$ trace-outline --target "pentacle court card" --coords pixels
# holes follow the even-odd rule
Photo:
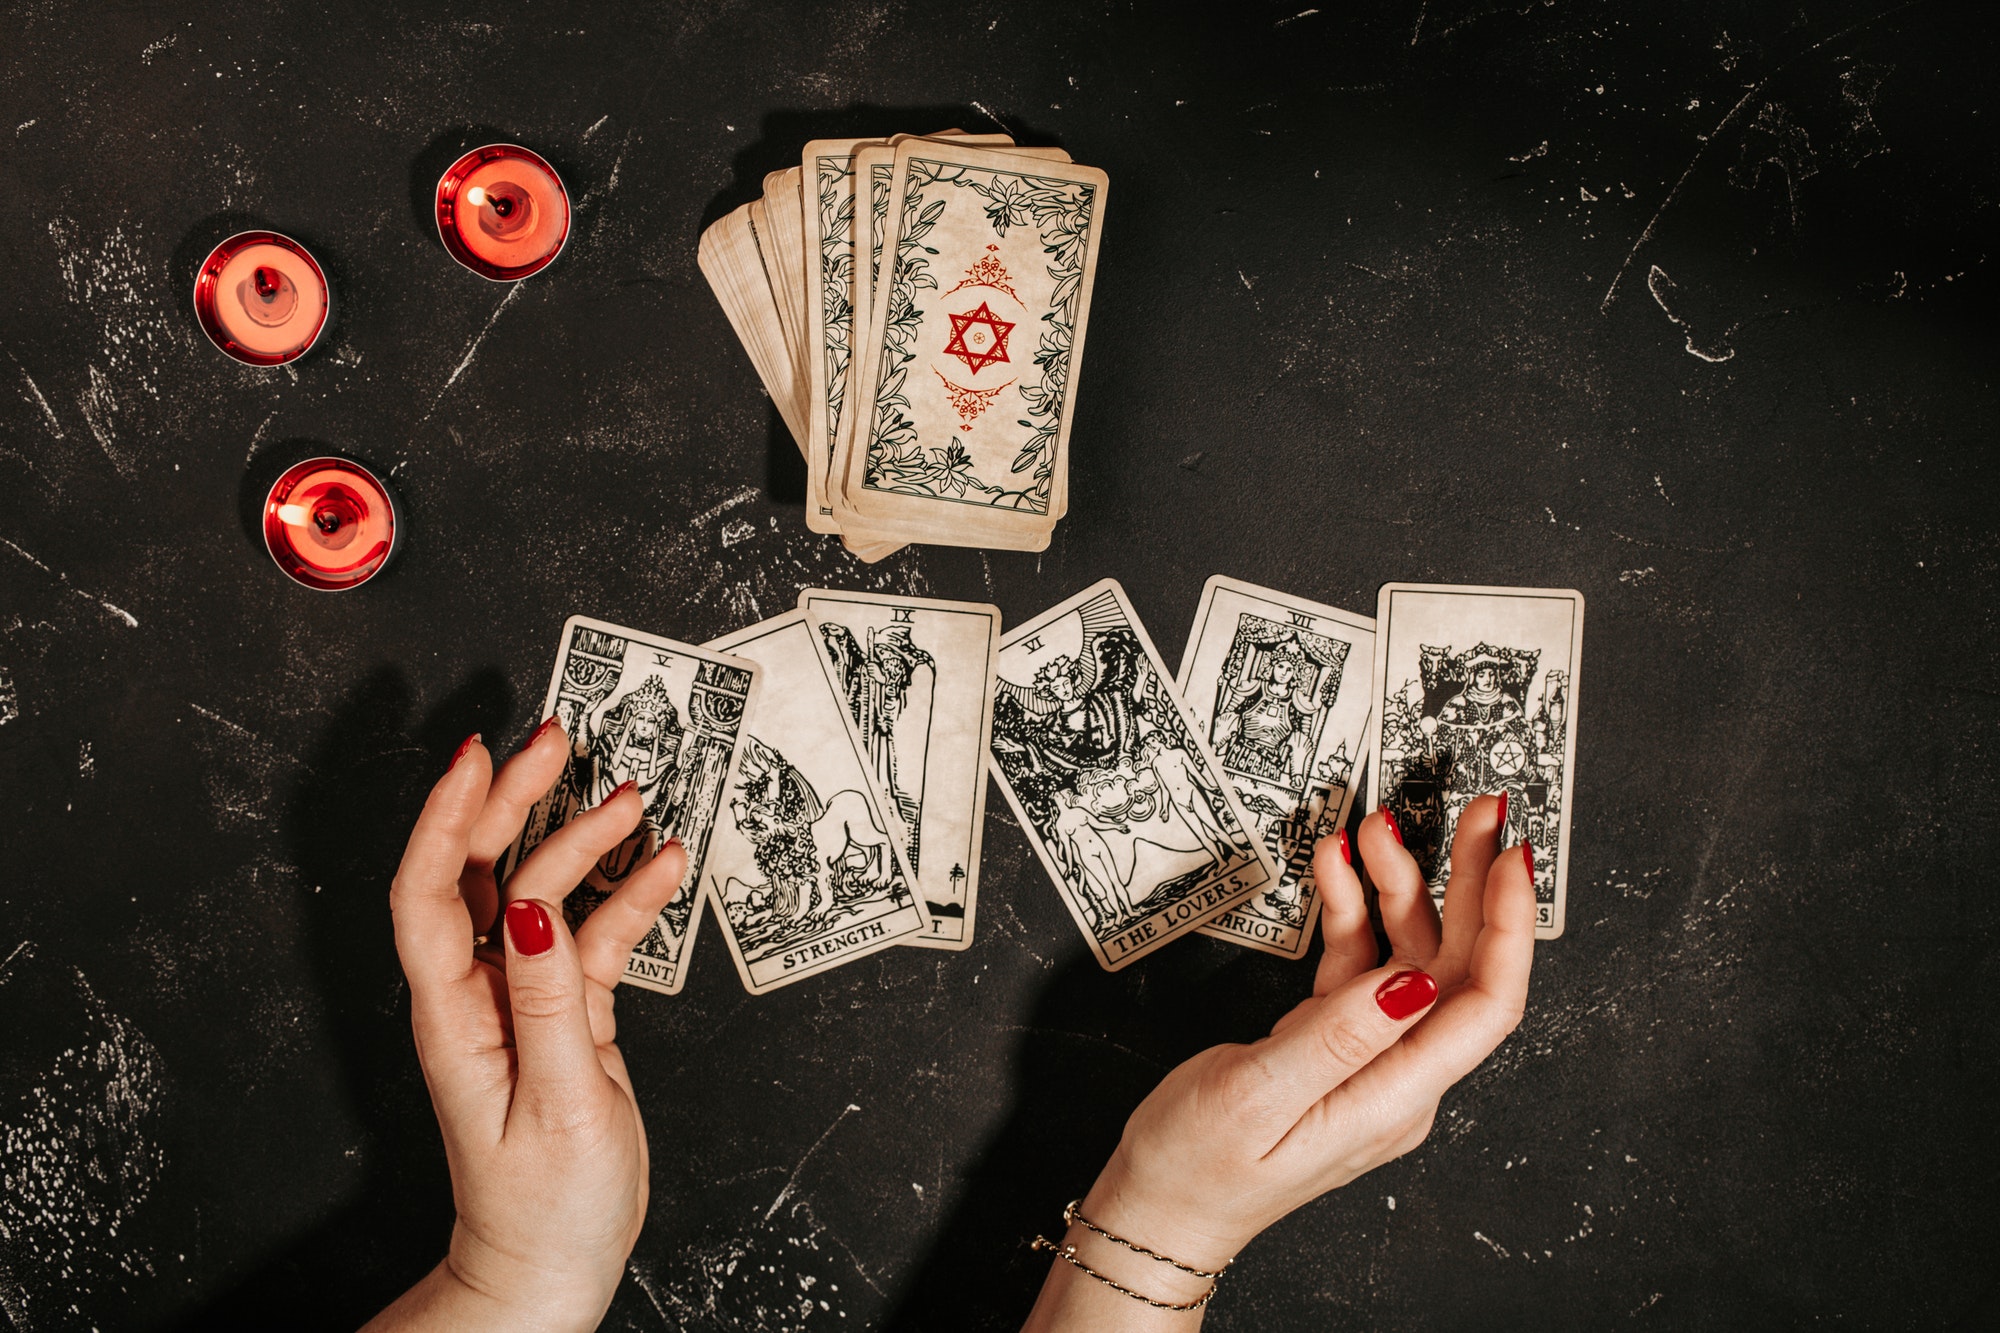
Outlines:
[[[1278,871],[1277,883],[1201,928],[1202,933],[1294,959],[1303,956],[1311,942],[1321,906],[1310,866],[1317,841],[1346,823],[1370,711],[1370,674],[1376,641],[1372,619],[1222,576],[1214,576],[1206,584],[1177,678],[1178,687]]]
[[[959,950],[969,946],[973,936],[986,796],[986,757],[992,717],[992,688],[1002,620],[997,606],[862,592],[807,589],[799,597],[847,711],[879,806],[900,837],[930,919],[930,932],[905,942],[923,947]]]
[[[496,867],[502,882],[536,846],[579,811],[598,804],[626,780],[635,782],[644,805],[643,822],[627,841],[600,859],[564,904],[573,924],[581,921],[668,837],[679,836],[689,859],[683,887],[641,941],[626,964],[626,982],[670,995],[681,990],[696,921],[694,906],[715,823],[742,739],[740,726],[759,674],[752,662],[579,616],[565,622],[562,644],[543,706],[543,716],[557,717],[572,742],[571,760],[555,784],[531,810],[521,836]]]
[[[1113,972],[1241,904],[1275,878],[1220,767],[1163,669],[1157,652],[1116,580],[1105,579],[1012,631],[1001,641],[992,730],[992,766],[1001,789],[1101,965]]]
[[[1572,590],[1391,584],[1379,591],[1370,758],[1371,804],[1390,809],[1436,896],[1443,894],[1450,872],[1450,850],[1458,815],[1479,794],[1506,794],[1508,819],[1500,841],[1534,845],[1537,938],[1553,939],[1564,931],[1571,806],[1576,758],[1577,688],[1584,607],[1582,595]]]
[[[744,984],[753,994],[771,990],[930,931],[903,848],[879,810],[805,612],[795,610],[714,641],[708,646],[754,662],[761,676],[758,704],[746,721],[743,749],[702,879]]]

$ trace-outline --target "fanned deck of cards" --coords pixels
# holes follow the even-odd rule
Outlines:
[[[999,609],[987,604],[807,587],[791,611],[697,647],[577,616],[566,623],[544,707],[572,737],[572,758],[498,868],[502,876],[573,815],[634,780],[645,803],[642,826],[595,866],[567,902],[573,922],[595,908],[665,837],[680,836],[690,856],[687,884],[631,956],[626,980],[670,995],[682,989],[702,903],[709,904],[744,987],[759,994],[896,946],[963,951],[973,944],[989,771],[1098,963],[1113,972],[1184,936],[1196,933],[1296,960],[1309,952],[1321,907],[1310,868],[1316,842],[1348,823],[1365,757],[1372,806],[1389,808],[1435,895],[1444,894],[1458,814],[1479,794],[1507,795],[1503,845],[1534,845],[1539,939],[1560,936],[1565,918],[1583,597],[1570,590],[1386,584],[1374,619],[1218,574],[1206,583],[1177,677],[1172,677],[1118,582],[1103,579],[1003,635]]]
[[[1018,147],[1008,136],[944,133],[815,141],[805,146],[801,166],[767,176],[764,196],[716,221],[701,237],[698,262],[806,462],[808,527],[835,534],[862,560],[879,560],[910,542],[1041,551],[1067,508],[1068,449],[1109,181],[1101,170],[1075,165],[1061,149]]]

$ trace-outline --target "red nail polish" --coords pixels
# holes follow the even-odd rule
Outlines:
[[[1404,845],[1403,837],[1393,811],[1384,806],[1380,811],[1387,829],[1395,839],[1399,846]]]
[[[1429,974],[1420,970],[1412,969],[1396,973],[1376,989],[1374,997],[1381,1011],[1392,1020],[1400,1021],[1423,1010],[1434,1002],[1438,993],[1436,982]]]
[[[662,846],[662,850],[668,847],[680,847],[684,849],[684,844],[681,838],[677,834],[668,837]]]
[[[1346,830],[1342,829],[1337,832],[1338,847],[1343,860],[1352,867],[1353,862],[1349,840]]]
[[[509,904],[505,913],[507,932],[516,952],[524,956],[535,956],[545,952],[553,945],[553,930],[548,916],[541,904],[532,900],[522,899]]]
[[[608,804],[629,791],[636,790],[636,781],[628,780],[622,783],[607,796],[601,804]]]
[[[1532,884],[1535,872],[1534,854],[1532,842],[1524,841],[1522,847],[1524,862]]]
[[[527,747],[531,747],[550,731],[558,726],[558,720],[555,716],[551,716],[542,722],[528,740]]]
[[[481,740],[481,733],[474,733],[464,739],[455,751],[447,767],[447,772],[451,771],[475,743]]]
[[[1504,837],[1507,825],[1509,794],[1504,788],[1499,794],[1498,825],[1500,843],[1504,846]]]

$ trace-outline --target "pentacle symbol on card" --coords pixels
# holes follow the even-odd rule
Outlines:
[[[1021,299],[1011,285],[1011,278],[998,256],[998,246],[990,244],[986,248],[987,253],[966,269],[965,276],[945,294],[949,296],[967,287],[987,287],[1002,292],[1019,304]]]
[[[961,422],[959,429],[963,432],[970,432],[973,423],[984,413],[998,394],[1016,382],[1012,380],[989,389],[976,389],[956,384],[933,368]]]
[[[982,301],[977,308],[962,314],[948,313],[952,333],[943,350],[945,354],[959,357],[975,375],[990,364],[1008,362],[1007,339],[1016,324],[1001,319],[992,312],[987,302]]]

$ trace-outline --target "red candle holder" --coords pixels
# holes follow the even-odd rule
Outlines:
[[[570,229],[570,207],[567,193],[552,166],[536,153],[514,144],[493,144],[474,149],[456,160],[440,179],[436,193],[436,220],[443,246],[460,264],[490,280],[512,282],[544,269],[563,249]]]
[[[268,551],[281,570],[298,583],[317,590],[338,591],[359,586],[381,571],[395,550],[400,523],[392,496],[379,478],[357,463],[336,456],[306,459],[285,472],[273,486],[265,504],[263,530]]]
[[[297,359],[310,350],[326,327],[330,310],[330,289],[320,265],[302,245],[287,236],[269,231],[246,231],[229,237],[216,246],[197,272],[193,298],[197,321],[218,350],[245,364],[272,367]]]

